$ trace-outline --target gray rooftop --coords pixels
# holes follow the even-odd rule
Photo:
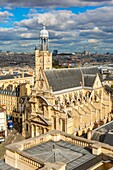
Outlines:
[[[22,74],[6,74],[8,75],[4,75],[0,76],[0,80],[13,79],[15,79],[17,77],[22,77]],[[30,75],[26,73],[25,72],[24,77],[31,77],[31,75]]]
[[[97,75],[84,75],[84,86],[88,87],[92,87],[94,83],[96,76]]]
[[[81,85],[81,84],[87,87],[92,87],[93,84],[97,73],[98,74],[99,74],[101,81],[102,79],[100,73],[97,67],[88,67],[84,68],[75,68],[65,69],[61,69],[45,70],[45,73],[49,84],[52,88],[54,92],[57,91],[58,91],[71,88],[80,87]]]
[[[112,121],[108,123],[106,123],[106,124],[101,126],[94,130],[93,130],[92,134],[92,138],[90,139],[102,142],[113,146],[113,121]]]
[[[31,148],[24,150],[24,152],[26,152],[32,156],[36,158],[38,158],[42,159],[46,162],[52,162],[50,163],[58,162],[62,162],[66,163],[66,170],[73,170],[77,167],[78,167],[85,162],[86,162],[96,157],[87,150],[86,149],[61,140],[57,142],[51,141],[49,141],[45,143],[41,144]]]

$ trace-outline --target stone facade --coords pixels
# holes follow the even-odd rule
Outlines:
[[[7,129],[6,116],[6,110],[2,107],[0,107],[0,143],[2,139],[3,141],[4,139],[7,135]]]
[[[20,122],[22,119],[22,111],[21,113],[22,107],[20,103],[20,98],[23,96],[29,96],[31,94],[31,90],[30,86],[33,85],[34,81],[34,80],[33,76],[30,76],[26,74],[20,74],[18,75],[10,75],[0,76],[0,105],[5,107],[7,116],[8,115],[12,115],[13,117],[14,122]]]
[[[80,170],[85,170],[89,169],[92,170],[104,166],[108,169],[113,166],[112,162],[113,160],[113,147],[110,146],[99,142],[93,141],[79,137],[67,134],[67,133],[59,131],[54,130],[45,134],[32,138],[13,144],[6,146],[6,148],[5,163],[15,168],[22,170],[26,169],[31,170],[37,169],[46,170],[66,170],[64,169],[71,170],[69,169],[75,170],[79,169]]]
[[[102,84],[102,79],[100,74],[98,68],[94,67],[84,68],[52,69],[52,57],[51,53],[47,50],[42,50],[43,43],[41,44],[41,48],[39,51],[36,47],[35,52],[35,84],[32,90],[32,94],[31,94],[29,102],[27,105],[25,113],[25,120],[23,126],[23,136],[27,137],[33,137],[47,132],[54,129],[59,130],[66,132],[70,134],[79,135],[85,134],[95,128],[111,120],[112,116],[112,102],[110,94],[104,88]],[[42,43],[42,37],[41,40]]]

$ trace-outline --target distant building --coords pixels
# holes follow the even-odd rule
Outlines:
[[[97,141],[108,144],[112,146],[113,146],[113,119],[112,121],[107,123],[107,124],[101,126],[92,131],[91,139]]]
[[[6,110],[4,106],[0,106],[0,142],[3,142],[4,141],[6,136],[7,136],[7,127],[6,114]]]
[[[52,52],[53,56],[56,56],[58,54],[58,50],[53,50],[53,54]]]
[[[23,74],[13,74],[0,76],[0,104],[5,106],[6,110],[6,114],[8,115],[12,115],[13,117],[13,121],[16,122],[22,123],[22,114],[21,109],[19,105],[20,98],[23,96],[29,96],[31,93],[31,87],[29,86],[32,86],[34,82],[33,76],[29,75],[25,73],[26,74],[21,73]]]

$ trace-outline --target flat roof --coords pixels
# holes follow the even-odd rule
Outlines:
[[[68,142],[61,140],[57,142],[51,141],[46,142],[35,146],[28,149],[22,151],[26,152],[31,155],[31,157],[39,158],[40,159],[44,160],[44,162],[51,162],[49,163],[61,162],[66,163],[66,170],[73,170],[86,162],[96,157],[95,155],[91,154],[91,152],[84,148]]]

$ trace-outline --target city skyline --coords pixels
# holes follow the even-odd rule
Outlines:
[[[20,0],[20,2],[11,0],[10,1],[6,0],[3,2],[0,0],[1,7],[0,10],[0,49],[4,51],[27,52],[33,52],[35,45],[39,45],[39,33],[42,28],[42,24],[44,21],[49,32],[49,47],[50,51],[56,49],[60,52],[69,52],[84,51],[84,50],[92,52],[97,52],[104,53],[109,52],[113,53],[113,25],[112,21],[113,15],[113,0],[96,0],[90,2],[89,0],[73,0],[68,1],[68,0],[55,1],[47,0],[46,2],[43,0],[39,2],[35,0],[32,1],[24,0],[24,2]]]

